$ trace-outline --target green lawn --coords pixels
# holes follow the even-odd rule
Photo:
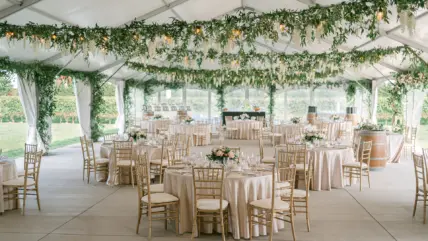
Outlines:
[[[26,123],[0,123],[0,149],[2,149],[4,154],[13,157],[22,155],[23,151],[23,147],[26,139],[28,128]],[[65,123],[57,124],[53,123],[52,126],[52,134],[53,138],[51,146],[52,150],[53,149],[79,142],[80,130],[79,124],[75,124]],[[109,131],[115,128],[114,125],[104,125],[104,129]]]

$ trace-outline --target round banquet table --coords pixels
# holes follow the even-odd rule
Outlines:
[[[247,204],[254,200],[270,198],[272,194],[272,175],[267,173],[260,176],[245,176],[239,173],[231,173],[225,175],[224,184],[224,199],[229,202],[229,229],[232,233],[234,239],[238,239],[242,238],[249,239],[249,232]],[[193,220],[193,180],[191,170],[172,170],[166,169],[164,177],[164,191],[177,197],[180,199],[180,225],[179,230],[180,234],[187,232],[192,232]],[[266,226],[253,227],[253,236],[267,235]],[[278,229],[284,228],[284,221],[275,220],[274,225],[274,232],[278,232]],[[212,233],[212,224],[205,224],[202,231],[204,233]]]
[[[198,125],[196,124],[171,124],[169,127],[169,132],[172,134],[185,134],[187,137],[191,137],[192,143],[191,141],[192,146],[196,145],[194,144],[193,134],[197,132],[197,129]],[[207,145],[212,142],[211,141],[210,137],[211,129],[211,125],[202,125],[206,138],[206,142],[203,144]]]
[[[141,128],[144,129],[148,129],[146,130],[150,133],[155,133],[158,128],[168,128],[170,123],[171,123],[171,120],[167,119],[159,119],[157,120],[145,120],[141,121]]]
[[[105,143],[101,145],[100,154],[101,158],[109,158],[109,174],[107,180],[107,185],[111,186],[118,185],[121,183],[129,183],[129,176],[122,175],[121,180],[118,180],[116,170],[116,166],[115,155],[111,155],[114,148],[112,144],[107,144]],[[156,159],[160,159],[162,150],[161,146],[150,145],[144,144],[134,144],[133,151],[133,159],[136,160],[138,153],[147,152],[149,160]],[[106,180],[104,173],[97,173],[97,181],[101,181]]]
[[[315,125],[317,126],[318,130],[319,130],[323,127],[321,126],[327,124],[327,140],[333,140],[333,141],[339,138],[340,130],[352,130],[352,122],[350,121],[336,121],[338,122],[332,121],[317,121]]]
[[[273,132],[276,133],[280,133],[282,134],[281,139],[281,144],[285,144],[286,142],[285,137],[286,139],[286,135],[288,136],[292,136],[299,137],[303,131],[305,124],[281,124],[279,125],[275,125],[273,128]],[[292,141],[294,140],[289,140],[289,142]]]
[[[10,210],[15,209],[17,208],[17,204],[16,200],[12,200],[4,201],[4,193],[8,192],[13,190],[10,188],[3,188],[2,183],[6,181],[18,178],[17,170],[15,161],[14,159],[6,158],[2,158],[4,159],[0,159],[0,213],[2,213],[6,210]]]
[[[314,164],[314,175],[313,190],[331,190],[331,188],[343,188],[344,184],[342,168],[342,164],[354,161],[352,148],[344,146],[338,146],[334,147],[316,147],[308,151],[308,156]]]
[[[228,121],[226,124],[228,128],[237,128],[238,130],[238,139],[239,139],[251,140],[259,138],[255,135],[254,136],[253,130],[254,128],[261,129],[263,125],[264,124],[260,121],[250,120],[235,120],[231,121]]]

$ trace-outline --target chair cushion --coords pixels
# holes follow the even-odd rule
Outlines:
[[[250,205],[260,208],[267,209],[271,209],[272,199],[264,199],[260,200],[256,200],[251,202]],[[284,210],[289,209],[289,203],[281,200],[280,198],[276,198],[275,200],[274,207],[275,210]]]
[[[161,159],[153,159],[155,160],[150,160],[151,165],[152,164],[159,165],[161,164]],[[168,165],[168,161],[167,160],[163,160],[162,166],[166,166]]]
[[[220,208],[220,203],[219,199],[201,199],[197,200],[197,208],[201,210],[208,210],[212,211],[219,210]],[[228,206],[228,201],[224,200],[222,200],[222,207],[224,211]]]
[[[305,198],[306,196],[306,190],[296,189],[294,189],[293,193],[293,197],[296,198]],[[284,197],[288,197],[290,196],[291,190],[290,189],[286,189],[281,191],[281,196]],[[310,194],[308,191],[308,198]]]
[[[272,163],[270,164],[276,163],[276,161],[274,157],[265,157],[260,161],[263,163]]]
[[[19,171],[18,173],[18,177],[22,177],[25,176],[25,171]],[[28,170],[28,173],[26,174],[31,175],[34,173],[33,170]]]
[[[270,136],[278,137],[282,137],[282,134],[280,133],[269,133]]]
[[[229,128],[229,127],[225,129],[228,131],[236,131],[239,129],[237,128]]]
[[[150,192],[153,193],[163,193],[164,191],[164,185],[162,184],[152,184],[154,185],[150,185]]]
[[[178,198],[170,194],[164,193],[152,193],[154,194],[150,194],[151,199],[151,203],[158,204],[162,203],[175,202],[179,200]],[[148,195],[142,197],[142,201],[146,203],[148,203]]]
[[[116,162],[116,166],[131,166],[131,162],[133,167],[134,165],[135,167],[135,163],[133,162],[130,161],[132,160],[121,160]]]
[[[290,186],[290,183],[288,182],[277,182],[276,184],[276,188],[285,188]]]
[[[96,158],[97,165],[98,164],[108,164],[109,163],[109,159],[105,158]]]
[[[17,187],[24,186],[24,177],[19,177],[19,178],[6,181],[2,183],[4,187],[5,186],[10,186]],[[31,179],[27,178],[27,186],[30,186],[35,184],[35,183],[34,179]]]
[[[352,167],[356,168],[360,167],[360,162],[351,162],[343,164],[344,167]],[[367,164],[366,163],[362,163],[362,168],[367,168]]]
[[[308,170],[309,166],[307,164],[306,166],[303,164],[296,164],[296,171],[303,171],[304,169]]]

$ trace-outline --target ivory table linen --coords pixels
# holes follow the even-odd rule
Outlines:
[[[17,171],[16,164],[14,159],[6,158],[2,158],[4,159],[0,159],[0,213],[2,213],[7,210],[17,209],[16,200],[12,200],[4,201],[4,193],[7,192],[11,191],[11,188],[3,188],[3,187],[2,183],[9,180],[16,179],[18,176]]]
[[[226,124],[228,128],[237,128],[238,130],[238,134],[237,138],[240,139],[249,140],[253,140],[259,138],[255,135],[254,134],[253,130],[254,128],[261,129],[264,122],[252,120],[234,120],[232,121],[228,121]]]
[[[224,188],[224,199],[228,201],[230,206],[229,217],[229,232],[232,232],[234,240],[242,238],[249,239],[249,232],[247,204],[254,200],[259,200],[271,197],[272,183],[272,174],[267,174],[260,176],[248,176],[238,173],[232,173],[228,175],[225,173]],[[186,232],[192,232],[193,218],[193,183],[192,174],[190,170],[186,174],[176,170],[166,170],[164,177],[164,191],[180,198],[180,225],[179,232],[182,234]],[[253,236],[267,235],[267,231],[265,226],[254,226],[253,231]],[[284,228],[284,222],[276,220],[274,224],[274,232],[278,232],[278,229]],[[212,229],[211,224],[205,224],[202,233],[209,233]]]
[[[144,129],[148,129],[146,130],[150,133],[155,133],[158,128],[168,128],[171,122],[171,120],[167,119],[161,119],[157,120],[145,120],[141,121],[141,128]]]
[[[211,141],[210,139],[211,125],[205,125],[189,124],[171,124],[169,128],[169,132],[172,134],[184,134],[188,137],[191,137],[191,143],[193,147],[195,145],[194,141],[193,134],[197,132],[198,128],[201,128],[205,134],[206,140],[205,144],[207,145],[212,142]]]

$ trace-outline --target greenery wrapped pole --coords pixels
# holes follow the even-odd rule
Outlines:
[[[95,76],[92,78],[88,78],[91,88],[91,107],[90,116],[91,124],[90,122],[91,130],[91,139],[95,141],[96,141],[101,137],[103,136],[103,132],[101,127],[101,123],[100,116],[102,112],[102,105],[104,105],[103,92],[104,92],[100,85],[102,85],[101,78]]]
[[[132,115],[131,112],[132,101],[131,92],[131,87],[127,80],[126,82],[125,80],[124,86],[124,90],[123,95],[124,103],[125,121],[125,131],[128,130],[131,124]]]
[[[270,117],[270,123],[272,123],[274,118],[274,113],[275,99],[276,85],[273,84],[269,86],[269,98],[268,113]]]

